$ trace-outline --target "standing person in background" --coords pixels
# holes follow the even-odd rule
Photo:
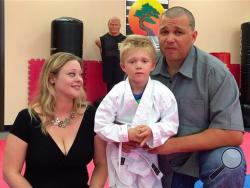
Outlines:
[[[87,104],[86,98],[83,89],[83,84],[81,63],[81,59],[69,53],[65,53],[59,52],[51,56],[45,63],[42,70],[40,78],[40,90],[37,99],[28,106],[28,109],[24,109],[18,114],[7,139],[4,157],[4,161],[3,170],[4,178],[8,185],[13,188],[28,188],[32,187],[47,188],[87,188],[89,179],[87,169],[87,165],[93,158],[95,166],[90,183],[90,188],[103,188],[107,177],[106,157],[105,156],[106,145],[94,132],[94,124],[95,108]],[[26,165],[24,176],[22,176],[21,171],[25,161]]]
[[[121,70],[120,65],[120,60],[119,56],[118,43],[122,42],[122,41],[127,37],[120,33],[121,24],[120,19],[116,17],[113,17],[109,19],[108,24],[108,28],[109,32],[105,34],[95,41],[95,44],[99,47],[102,59],[103,65],[103,81],[108,84],[107,85],[107,90],[110,91],[113,86],[124,79],[124,72]]]
[[[156,54],[154,46],[148,37],[137,35],[130,35],[119,45],[122,70],[126,73],[127,79],[115,85],[109,93],[105,97],[97,109],[95,119],[95,132],[102,138],[108,142],[107,149],[108,173],[110,186],[114,188],[162,188],[161,181],[162,174],[158,169],[157,155],[150,154],[142,148],[146,145],[151,148],[156,147],[162,144],[170,137],[176,135],[178,128],[178,115],[177,104],[174,96],[170,90],[164,85],[158,81],[150,79],[150,73],[155,68],[156,60]],[[132,145],[139,146],[126,153],[121,151],[122,144],[131,141]]]
[[[152,78],[160,81],[170,88],[174,94],[178,103],[179,119],[179,124],[178,136],[169,138],[163,145],[154,149],[149,153],[159,154],[159,166],[168,180],[164,179],[163,184],[164,188],[193,188],[196,180],[200,179],[204,182],[204,187],[209,188],[227,187],[228,188],[242,188],[244,184],[246,165],[244,155],[239,145],[242,143],[244,130],[241,109],[239,99],[239,91],[235,80],[232,75],[222,62],[216,58],[194,46],[197,35],[197,31],[195,31],[195,20],[193,14],[188,10],[182,7],[174,7],[169,9],[161,16],[159,28],[159,40],[162,56],[160,57],[156,68],[152,74]],[[222,163],[230,160],[231,164],[229,167]]]

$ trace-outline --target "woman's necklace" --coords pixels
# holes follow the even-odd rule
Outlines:
[[[52,120],[51,121],[52,124],[61,128],[64,128],[68,126],[68,124],[69,126],[73,118],[74,119],[76,117],[76,113],[74,112],[72,112],[69,117],[67,117],[63,120],[61,120],[57,117],[56,117]]]

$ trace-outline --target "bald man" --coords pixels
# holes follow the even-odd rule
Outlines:
[[[105,34],[99,38],[95,41],[95,44],[99,47],[102,59],[103,65],[103,80],[107,85],[107,90],[110,91],[114,85],[124,79],[124,72],[121,70],[120,65],[120,60],[119,55],[118,44],[126,38],[127,37],[120,33],[121,23],[120,19],[117,17],[113,17],[109,19],[108,24],[108,33]]]

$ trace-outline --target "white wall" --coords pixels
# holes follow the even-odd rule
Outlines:
[[[99,36],[107,32],[107,22],[108,18],[115,15],[121,18],[123,24],[121,30],[125,34],[125,0],[5,0],[5,105],[5,125],[11,125],[18,111],[27,106],[28,86],[28,60],[32,58],[47,58],[50,53],[50,40],[51,22],[56,18],[64,16],[74,17],[83,21],[84,25],[84,33],[83,58],[87,60],[100,60],[100,55],[98,50],[93,41]],[[201,48],[209,52],[215,51],[231,52],[231,63],[240,63],[240,25],[244,22],[250,21],[250,0],[170,0],[170,6],[180,5],[190,9],[194,14],[196,18],[196,28],[199,34],[196,44]]]
[[[124,1],[114,0],[105,1],[103,0],[69,0],[65,1],[59,0],[28,0],[7,0],[5,4],[5,83],[5,125],[9,125],[13,123],[14,118],[19,110],[27,106],[28,88],[28,60],[32,58],[47,58],[50,53],[51,22],[55,19],[64,16],[73,17],[83,21],[84,27],[83,58],[93,60],[101,58],[98,50],[93,41],[99,36],[107,32],[107,22],[110,17],[115,15],[121,18],[122,22],[125,22],[125,6]],[[126,28],[122,26],[123,34]]]

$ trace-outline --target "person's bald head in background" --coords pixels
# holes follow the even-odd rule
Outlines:
[[[117,36],[120,35],[121,22],[119,18],[115,16],[111,17],[108,21],[107,26],[108,24],[108,29],[109,31],[108,30],[109,35],[113,36]],[[99,38],[95,40],[95,44],[99,47],[100,51],[102,47],[101,48],[101,43],[100,38]]]
[[[119,18],[114,16],[110,18],[108,22],[108,24],[109,34],[113,36],[116,36],[120,34],[121,22]]]

